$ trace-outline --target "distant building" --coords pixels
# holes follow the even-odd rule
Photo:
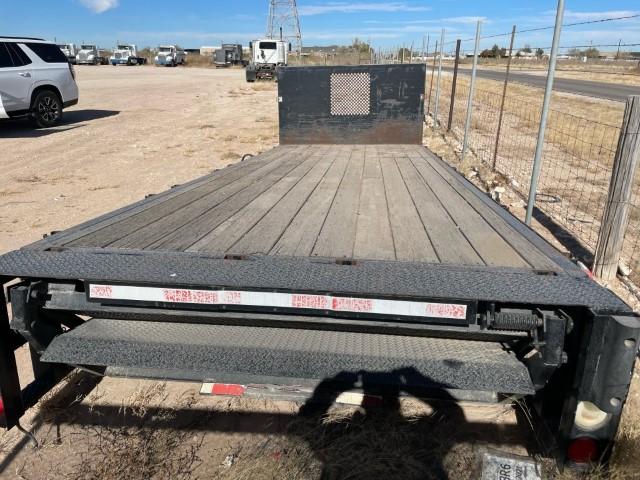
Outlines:
[[[216,50],[220,49],[220,46],[204,46],[199,48],[200,55],[205,56],[212,56],[215,52]]]

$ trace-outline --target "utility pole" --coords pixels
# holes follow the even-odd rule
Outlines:
[[[269,18],[268,21],[266,36],[273,39],[280,37],[290,43],[299,56],[302,54],[302,38],[296,0],[270,0]]]
[[[619,60],[620,56],[620,51],[622,40],[621,38],[619,41],[616,57],[616,60]]]

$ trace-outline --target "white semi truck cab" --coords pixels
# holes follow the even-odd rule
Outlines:
[[[246,69],[246,78],[248,82],[253,82],[258,79],[271,79],[275,78],[277,68],[288,64],[288,54],[291,48],[291,45],[282,40],[268,39],[261,39],[250,42],[251,59],[249,64]]]
[[[140,57],[139,58],[136,45],[132,44],[118,44],[114,50],[110,58],[110,63],[114,66],[121,64],[122,65],[142,65],[146,63],[146,58]]]
[[[176,45],[162,45],[158,47],[158,52],[154,59],[156,65],[175,66],[179,64],[182,65],[186,63],[186,58],[187,54],[182,48]]]
[[[104,65],[108,64],[108,58],[104,56],[104,52],[95,45],[89,44],[82,44],[80,49],[76,56],[76,63],[79,65]]]

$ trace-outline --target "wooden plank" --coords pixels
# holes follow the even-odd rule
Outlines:
[[[209,211],[228,205],[233,199],[247,203],[256,195],[256,190],[261,191],[280,178],[296,166],[299,161],[297,152],[290,152],[276,159],[271,163],[246,174],[241,178],[204,197],[169,214],[142,228],[131,230],[129,234],[112,243],[112,247],[141,248],[153,247],[160,242],[164,243],[165,238],[171,238],[179,233],[183,240],[192,235],[195,230],[188,226],[197,223],[199,228],[205,228],[209,226],[201,224]]]
[[[411,158],[415,167],[440,201],[445,209],[470,243],[486,264],[491,266],[524,267],[529,266],[526,262],[489,224],[462,196],[446,182],[442,178],[422,157],[416,158]]]
[[[366,146],[363,174],[362,187],[358,209],[353,256],[360,259],[395,260],[395,250],[388,210],[385,189],[380,162],[375,148],[371,146]]]
[[[152,197],[143,205],[135,209],[127,209],[120,215],[109,217],[100,222],[78,231],[71,237],[66,236],[60,239],[60,244],[71,246],[86,246],[105,247],[128,233],[135,231],[192,203],[247,175],[247,173],[257,169],[266,168],[274,162],[277,157],[273,151],[266,154],[246,161],[234,166],[225,168],[211,175],[204,177],[205,181],[195,181],[191,189],[185,190],[177,188]]]
[[[409,158],[399,156],[396,160],[406,186],[411,196],[437,255],[442,263],[464,265],[484,265],[484,263],[443,207],[441,203],[417,171]]]
[[[317,158],[309,155],[305,160],[285,176],[255,197],[252,201],[216,227],[209,233],[198,240],[185,250],[187,251],[198,252],[225,253],[247,232],[254,226],[308,174],[318,162]]]
[[[393,234],[396,256],[397,260],[414,261],[439,262],[438,258],[412,199],[401,175],[395,158],[382,158],[381,163],[389,210],[389,217]]]
[[[637,164],[640,158],[640,96],[631,96],[627,100],[623,122],[614,162],[608,195],[597,245],[593,271],[596,275],[604,280],[609,281],[616,278],[625,236],[629,222],[630,204],[633,188],[635,183]]]
[[[286,229],[269,254],[275,255],[290,256],[310,256],[317,239],[344,175],[350,158],[350,148],[333,146],[328,154],[335,159],[316,189],[309,198]]]
[[[235,244],[229,248],[229,252],[241,254],[254,254],[258,253],[265,254],[269,253],[293,219],[315,191],[326,172],[335,161],[335,157],[327,154],[331,147],[323,146],[316,150],[310,158],[315,164],[309,172],[261,219]],[[313,212],[316,217],[318,212]]]
[[[558,266],[546,255],[542,252],[525,237],[508,224],[506,220],[486,205],[485,202],[466,186],[462,184],[456,174],[448,169],[443,165],[428,151],[424,148],[419,148],[418,152],[444,180],[462,196],[469,204],[474,209],[494,228],[498,234],[518,252],[533,268],[543,270],[558,270]]]
[[[357,217],[357,208],[361,191],[364,163],[364,146],[352,146],[350,159],[345,173],[324,223],[312,252],[314,256],[342,258],[351,258],[353,254],[353,248],[355,237]]]
[[[251,164],[263,162],[273,154],[271,150],[245,161],[230,164],[221,169],[179,185],[155,195],[150,196],[130,204],[104,214],[60,232],[55,235],[23,247],[27,249],[45,249],[52,246],[62,246],[75,239],[97,231],[116,223],[123,219],[153,208],[157,205],[163,203],[169,199],[179,196],[208,184],[215,178],[220,178],[242,168],[252,168]]]

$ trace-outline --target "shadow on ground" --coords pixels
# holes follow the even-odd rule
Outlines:
[[[55,127],[40,129],[34,128],[30,122],[26,118],[6,120],[0,123],[0,138],[37,138],[82,127],[82,123],[118,115],[120,111],[108,110],[85,109],[81,110],[65,111],[61,123]]]
[[[43,402],[32,425],[42,446],[33,451],[26,438],[11,451],[4,451],[5,458],[0,465],[0,475],[19,468],[28,479],[48,468],[58,472],[59,478],[76,479],[190,478],[303,479],[365,479],[390,478],[415,479],[479,478],[479,455],[483,447],[504,448],[514,445],[534,451],[528,427],[511,423],[501,423],[494,418],[468,418],[445,390],[433,391],[438,400],[421,401],[424,408],[408,414],[401,401],[402,394],[419,395],[425,393],[412,387],[419,373],[409,368],[388,372],[343,372],[321,383],[312,396],[299,410],[272,412],[247,408],[234,411],[234,399],[214,405],[193,393],[166,409],[145,402],[146,393],[124,405],[103,405],[83,400],[101,380],[86,373],[73,374],[65,386]],[[338,395],[357,387],[376,401],[360,407],[334,407]],[[163,403],[163,392],[152,393]],[[381,377],[390,386],[380,389]]]

